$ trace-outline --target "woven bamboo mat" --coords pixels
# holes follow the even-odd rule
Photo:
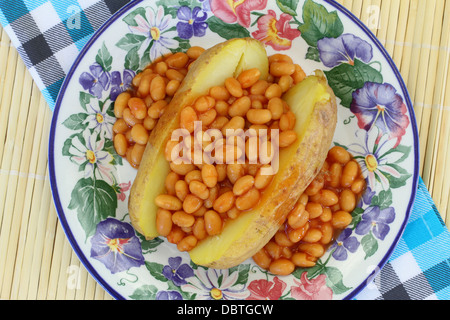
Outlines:
[[[52,200],[48,174],[47,154],[49,129],[52,115],[49,108],[5,32],[0,27],[0,142],[0,194],[0,299],[20,299],[59,299],[111,300],[111,296],[102,289],[80,263],[70,246],[59,223]],[[450,94],[450,1],[442,0],[340,0],[339,2],[350,10],[367,25],[380,40],[394,60],[404,78],[413,102],[420,132],[421,154],[421,174],[444,220],[450,226]]]

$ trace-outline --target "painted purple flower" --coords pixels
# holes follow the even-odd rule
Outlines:
[[[169,258],[169,265],[164,266],[162,272],[165,277],[173,282],[177,287],[182,285],[187,284],[185,279],[193,276],[194,274],[193,269],[187,264],[181,264],[183,258],[179,257]]]
[[[121,222],[112,218],[108,218],[97,225],[96,233],[91,240],[91,257],[100,261],[114,274],[120,272],[128,270],[133,267],[139,267],[144,264],[144,260],[139,239],[136,236],[133,227],[128,223]]]
[[[156,300],[183,300],[182,296],[179,292],[175,291],[159,291],[156,295]]]
[[[122,76],[120,72],[116,71],[112,72],[111,75],[111,88],[110,97],[112,101],[115,101],[118,95],[123,92],[127,90],[131,87],[132,83],[132,81],[135,75],[134,71],[126,69],[124,69]]]
[[[348,256],[348,252],[352,253],[356,252],[360,244],[356,237],[352,236],[352,229],[346,229],[341,233],[334,244],[330,248],[330,250],[334,250],[332,254],[333,258],[339,261],[345,261]]]
[[[362,89],[356,90],[353,94],[353,101],[351,105],[351,110],[356,116],[358,120],[358,124],[360,128],[369,131],[374,127],[380,128],[380,134],[388,134],[390,139],[397,139],[395,149],[400,143],[402,138],[405,134],[410,121],[407,115],[407,108],[402,98],[391,84],[383,84],[367,82]]]
[[[384,240],[390,230],[389,224],[395,220],[395,212],[394,208],[390,207],[382,210],[377,206],[369,207],[363,215],[361,221],[358,225],[355,231],[357,235],[363,235],[368,234],[371,230],[374,236],[380,240]]]
[[[177,23],[177,30],[180,38],[185,39],[189,39],[193,37],[193,36],[200,37],[204,36],[209,25],[205,22],[207,18],[207,13],[203,11],[200,7],[196,7],[191,11],[190,7],[185,6],[181,6],[178,11],[177,14],[178,19],[182,21]]]
[[[82,86],[84,90],[88,90],[89,93],[101,100],[103,91],[108,90],[110,85],[110,77],[109,73],[104,71],[101,65],[97,63],[95,63],[89,67],[90,72],[83,72],[79,78],[79,82]]]
[[[367,63],[373,58],[373,51],[371,45],[367,42],[351,34],[344,34],[337,38],[325,38],[318,41],[318,48],[321,60],[325,66],[332,68],[342,63],[348,63],[353,65],[355,58],[357,58]]]

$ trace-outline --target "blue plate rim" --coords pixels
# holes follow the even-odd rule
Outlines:
[[[95,280],[116,300],[127,300],[107,283],[95,269],[82,251],[74,237],[66,219],[65,214],[60,201],[55,172],[55,166],[54,149],[55,143],[54,139],[58,117],[64,95],[73,75],[79,64],[91,47],[96,41],[107,29],[110,25],[116,21],[128,10],[146,0],[132,0],[111,16],[93,35],[84,46],[78,55],[68,73],[62,85],[56,101],[51,123],[49,138],[48,160],[50,185],[56,210],[59,220],[68,240],[80,261]],[[403,79],[399,71],[392,58],[382,44],[368,27],[352,13],[346,8],[334,0],[322,0],[335,8],[355,23],[372,41],[389,64],[394,74],[396,79],[401,87],[410,116],[411,124],[414,140],[414,172],[411,197],[407,207],[405,218],[397,235],[384,257],[378,264],[374,271],[357,287],[342,300],[350,300],[355,298],[366,286],[369,281],[374,278],[387,262],[394,251],[403,234],[408,221],[410,217],[412,208],[416,197],[419,180],[419,163],[420,159],[419,136],[416,117],[410,96]]]

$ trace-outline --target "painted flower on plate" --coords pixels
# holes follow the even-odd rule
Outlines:
[[[103,103],[96,99],[92,99],[87,106],[88,112],[88,116],[84,122],[88,124],[87,127],[89,129],[93,129],[100,134],[100,137],[109,139],[113,138],[112,127],[116,119],[108,114],[108,111],[111,105],[111,101],[107,101]]]
[[[333,292],[332,289],[326,286],[326,275],[322,274],[317,277],[313,279],[307,279],[307,271],[301,274],[300,282],[294,279],[294,283],[298,285],[291,287],[291,293],[292,297],[298,300],[331,300],[333,296]]]
[[[158,300],[183,300],[182,296],[179,292],[175,291],[158,291],[158,292],[155,299]]]
[[[379,185],[383,191],[390,188],[389,175],[395,178],[400,178],[401,176],[400,172],[392,165],[404,158],[404,153],[395,149],[396,140],[389,140],[387,135],[383,135],[377,127],[368,132],[363,130],[358,130],[356,134],[357,138],[357,141],[363,141],[363,144],[355,143],[348,146],[348,150],[360,164],[362,170],[363,176],[367,179],[370,190],[375,191],[380,190]]]
[[[209,25],[205,22],[208,16],[200,7],[196,7],[192,10],[187,6],[181,6],[177,12],[177,17],[180,21],[177,23],[177,27],[178,35],[183,39],[189,39],[193,37],[200,37],[204,36]]]
[[[267,0],[226,0],[228,1],[220,0],[210,0],[210,8],[214,15],[223,21],[230,24],[238,22],[237,23],[247,28],[251,26],[251,12],[255,10],[263,10],[267,5]]]
[[[356,237],[352,236],[352,229],[347,229],[342,231],[338,238],[337,238],[335,242],[330,248],[331,251],[333,251],[332,255],[336,260],[341,261],[345,261],[348,256],[348,252],[354,253],[358,249],[360,244]]]
[[[402,98],[391,84],[383,84],[367,82],[361,89],[356,90],[353,94],[353,101],[351,105],[351,111],[357,116],[359,128],[369,131],[375,127],[379,127],[380,133],[388,134],[390,139],[395,139],[396,143],[394,147],[398,146],[406,132],[406,130],[410,123],[407,113],[407,108]]]
[[[130,224],[122,222],[112,218],[108,218],[97,225],[96,233],[91,239],[91,257],[100,261],[114,274],[120,272],[128,270],[133,267],[141,267],[145,262],[141,249],[140,241],[136,236],[133,228]]]
[[[172,257],[168,259],[168,265],[164,266],[162,272],[165,277],[173,282],[176,286],[180,286],[186,284],[187,284],[186,279],[194,276],[194,272],[192,268],[187,264],[181,264],[183,258],[179,257],[172,258]]]
[[[355,233],[359,235],[365,235],[372,232],[375,237],[381,240],[384,240],[390,230],[390,225],[395,219],[395,209],[391,207],[382,210],[377,206],[369,207],[362,216],[362,220],[355,229]]]
[[[122,76],[120,72],[116,71],[112,72],[111,75],[111,83],[110,100],[115,101],[118,96],[118,95],[132,87],[132,81],[135,75],[134,71],[126,69],[122,72]]]
[[[99,132],[95,131],[91,133],[90,130],[84,130],[82,139],[77,135],[72,139],[72,143],[69,149],[71,155],[70,159],[79,166],[80,170],[84,169],[84,177],[87,178],[94,176],[98,172],[102,179],[112,182],[111,174],[113,157],[109,152],[103,150],[105,143],[105,138],[100,136],[99,140]]]
[[[132,32],[139,35],[144,35],[146,39],[139,49],[139,56],[143,56],[143,54],[151,44],[150,53],[150,57],[152,61],[159,57],[164,55],[171,51],[169,49],[177,49],[179,46],[179,42],[175,38],[179,34],[174,30],[172,30],[170,22],[172,16],[168,15],[164,15],[164,7],[159,6],[155,13],[151,7],[146,8],[145,19],[142,15],[137,14],[134,19],[137,25],[138,26],[129,26]]]
[[[282,297],[283,292],[288,285],[277,277],[275,277],[272,282],[264,279],[255,280],[251,282],[248,286],[248,290],[249,290],[251,294],[246,300],[278,300]]]
[[[348,63],[353,65],[355,58],[357,58],[367,63],[373,58],[373,50],[370,44],[364,40],[351,34],[344,34],[336,38],[324,38],[319,40],[317,44],[321,60],[326,67],[332,68],[342,63]]]
[[[123,183],[119,184],[119,189],[118,194],[117,196],[120,201],[124,202],[126,198],[126,192],[130,190],[131,188],[131,181],[127,182],[129,183]]]
[[[80,75],[79,82],[82,85],[83,89],[88,91],[92,95],[99,99],[101,99],[104,91],[108,90],[110,85],[110,77],[109,73],[104,71],[102,65],[95,63],[89,67],[90,72],[84,72]]]
[[[268,14],[261,16],[258,20],[258,30],[252,33],[253,37],[258,40],[266,44],[272,46],[276,50],[287,50],[291,48],[293,40],[301,35],[300,31],[296,29],[291,28],[289,23],[292,19],[291,15],[284,13],[280,14],[280,18],[278,21],[276,14],[273,10],[268,10]]]
[[[181,290],[185,292],[196,293],[196,299],[203,300],[242,300],[248,297],[249,293],[243,284],[236,284],[239,277],[239,272],[236,271],[231,273],[228,269],[224,270],[214,269],[206,269],[199,267],[195,272],[195,277],[190,278],[187,284],[181,286]]]

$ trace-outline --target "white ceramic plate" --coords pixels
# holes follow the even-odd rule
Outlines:
[[[91,39],[76,60],[62,87],[57,103],[51,128],[49,158],[51,183],[58,215],[69,240],[80,259],[95,279],[116,299],[351,299],[366,286],[388,259],[403,232],[415,197],[418,179],[418,135],[412,106],[404,84],[392,60],[371,32],[350,13],[334,1],[308,0],[253,0],[235,1],[231,8],[228,0],[142,0],[131,2],[116,13]],[[113,105],[118,93],[127,89],[133,76],[161,54],[182,50],[197,45],[207,48],[230,38],[252,36],[266,43],[268,55],[278,52],[288,54],[310,74],[316,69],[323,69],[339,100],[338,123],[334,143],[348,148],[361,164],[369,187],[359,207],[353,214],[355,220],[313,269],[299,269],[289,277],[275,277],[258,267],[250,260],[237,267],[227,270],[212,270],[194,265],[187,254],[182,254],[172,245],[161,239],[146,242],[131,226],[127,210],[129,189],[137,172],[116,154],[112,143]]]

